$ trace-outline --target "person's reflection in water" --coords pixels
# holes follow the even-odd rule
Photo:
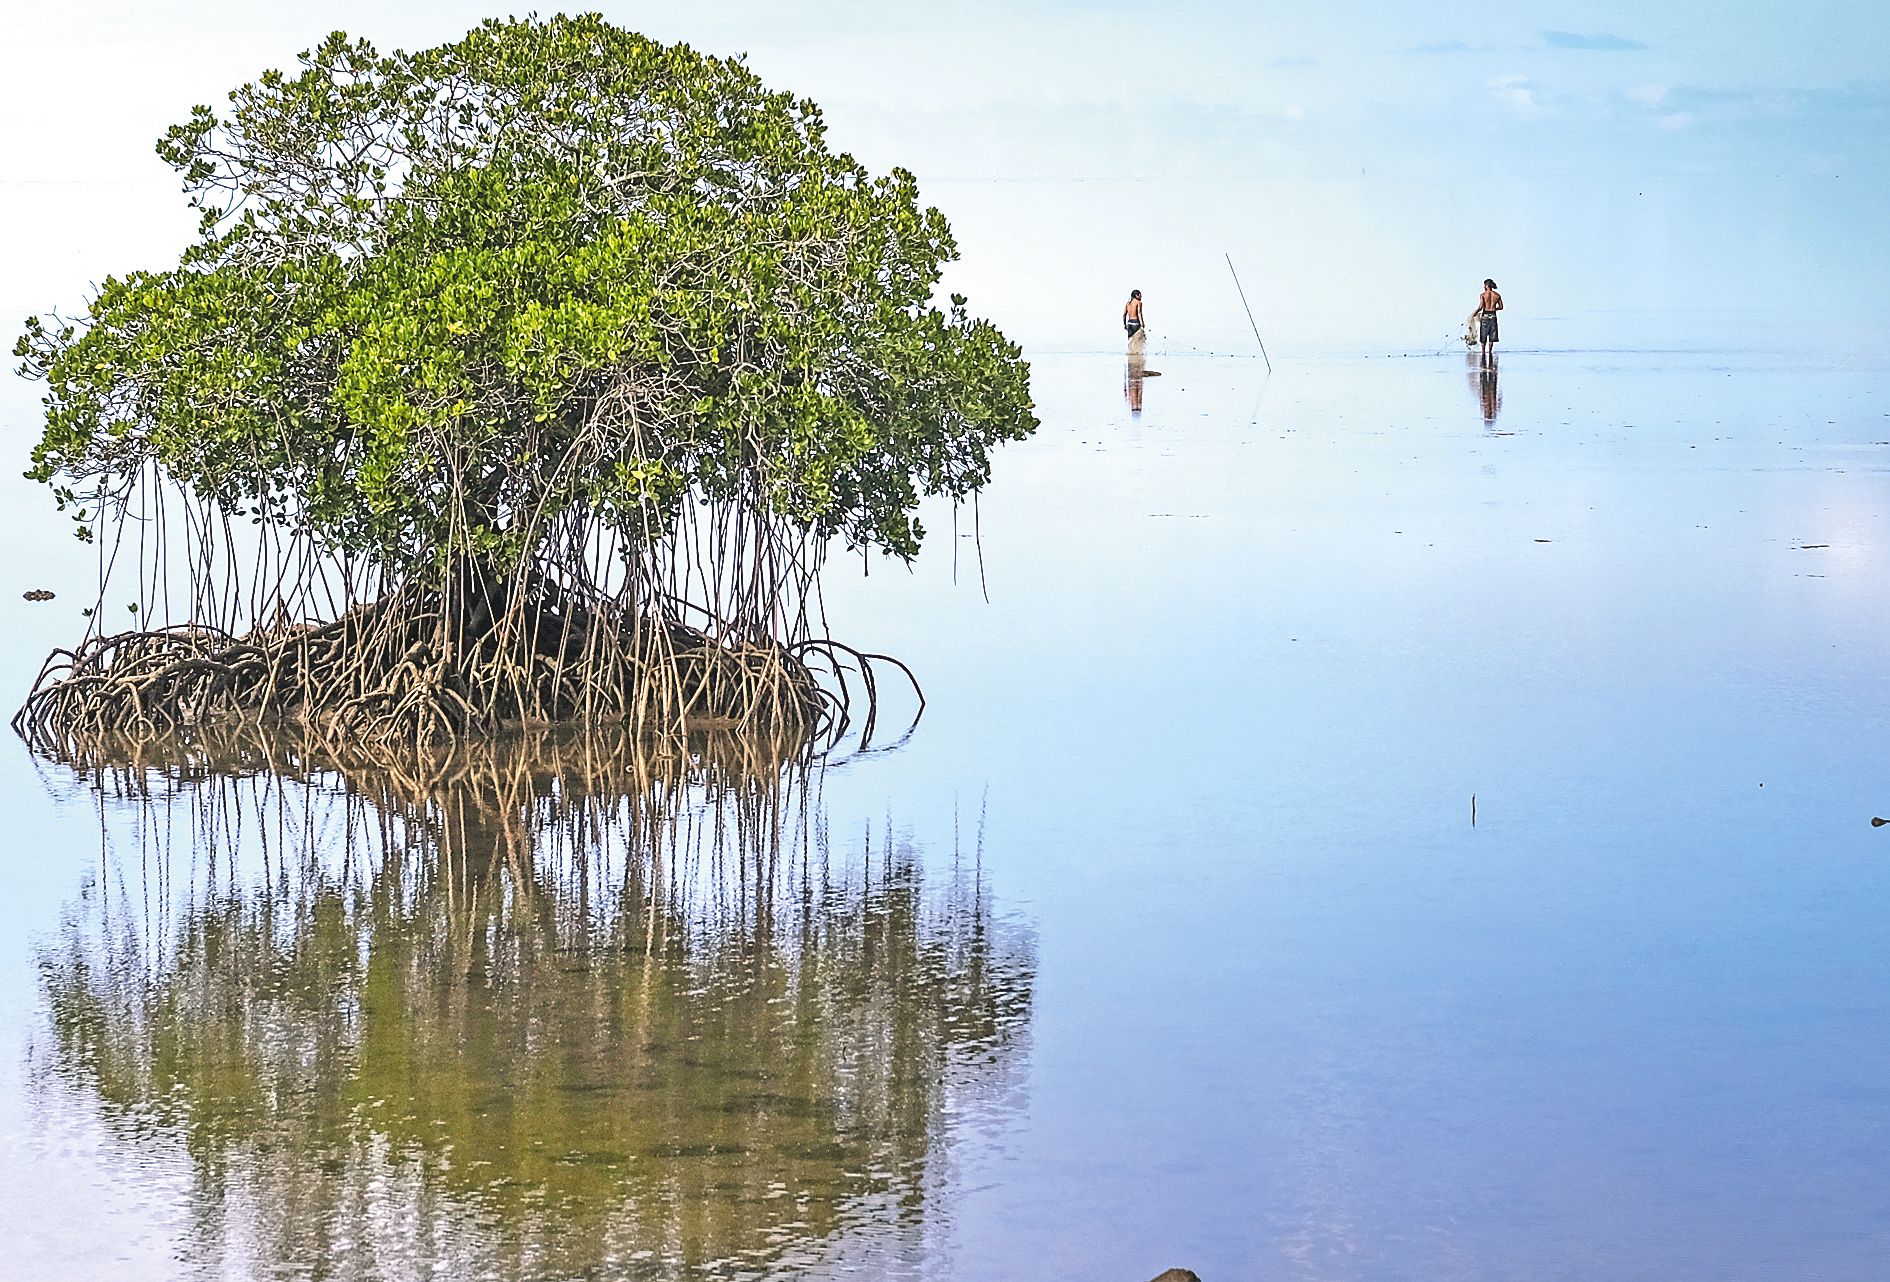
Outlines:
[[[1145,358],[1139,353],[1132,352],[1128,358],[1125,370],[1125,394],[1132,418],[1139,420],[1143,407],[1143,394],[1146,375]]]
[[[1467,358],[1466,371],[1468,385],[1477,398],[1486,428],[1494,427],[1501,410],[1501,397],[1498,376],[1498,363],[1493,355],[1486,360],[1478,352],[1472,351]]]

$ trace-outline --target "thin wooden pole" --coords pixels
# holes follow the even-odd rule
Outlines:
[[[1238,292],[1258,343],[1269,372],[1271,372],[1271,362],[1259,333],[1250,308],[1231,260],[1231,254],[1224,254]]]

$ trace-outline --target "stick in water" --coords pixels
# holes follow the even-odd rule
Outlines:
[[[1231,260],[1231,254],[1225,254],[1230,271],[1253,330],[1269,372],[1271,372],[1271,363],[1259,333],[1246,298]]]

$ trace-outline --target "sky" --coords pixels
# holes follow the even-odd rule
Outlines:
[[[743,53],[766,81],[822,103],[836,142],[876,170],[905,165],[952,222],[964,253],[946,280],[1029,348],[1078,350],[1113,345],[1126,290],[1144,288],[1157,349],[1249,351],[1252,339],[1226,271],[1231,256],[1274,351],[1414,351],[1446,344],[1488,274],[1509,298],[1512,342],[1547,347],[1841,345],[1868,353],[1889,342],[1890,261],[1880,212],[1890,195],[1890,24],[1864,3],[1472,4],[998,3],[721,3],[601,5],[614,22],[715,53]],[[9,248],[0,282],[0,316],[78,305],[100,275],[170,263],[192,228],[173,175],[151,151],[162,129],[339,28],[392,48],[448,40],[495,10],[457,3],[34,3],[0,0],[0,81],[9,87],[0,143],[0,232]]]

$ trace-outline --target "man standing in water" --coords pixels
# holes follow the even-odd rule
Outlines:
[[[1123,323],[1128,339],[1128,351],[1133,358],[1144,355],[1146,344],[1146,332],[1141,291],[1133,288],[1123,311]]]
[[[1477,315],[1477,334],[1483,358],[1487,361],[1493,356],[1493,348],[1498,339],[1498,324],[1497,313],[1503,309],[1504,303],[1494,281],[1487,277],[1483,283],[1484,287],[1479,299]]]

